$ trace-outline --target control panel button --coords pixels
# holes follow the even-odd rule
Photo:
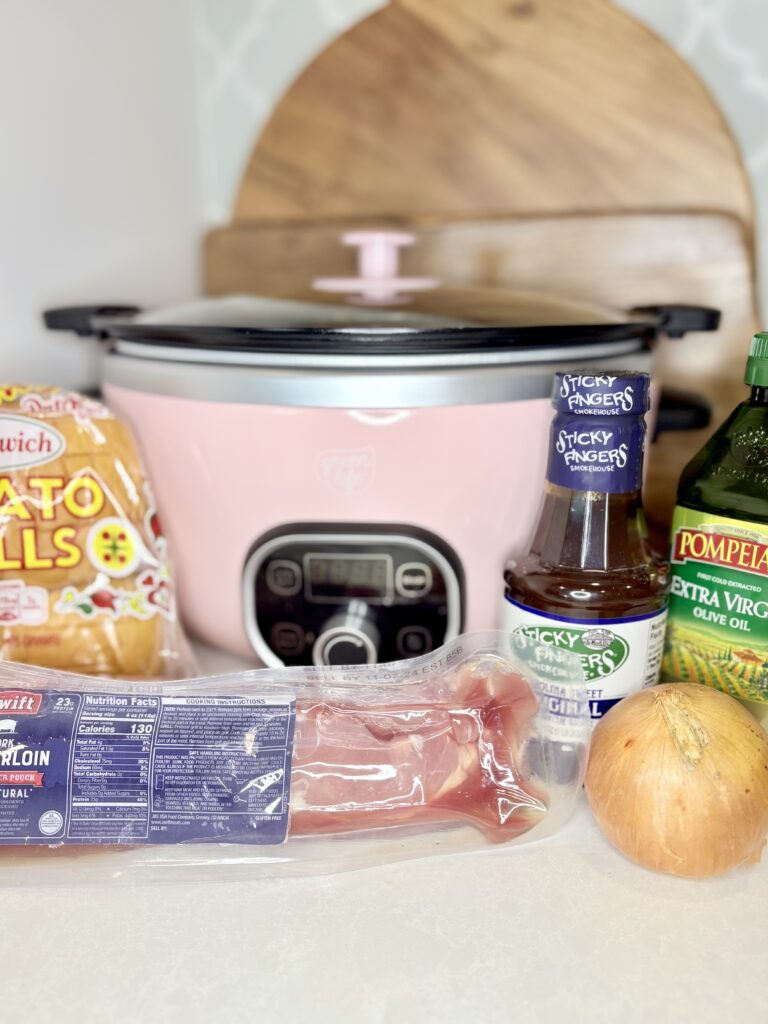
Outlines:
[[[296,657],[302,654],[306,645],[306,635],[301,626],[290,622],[279,622],[273,626],[270,634],[271,646],[274,651],[284,657]]]
[[[266,573],[267,585],[272,593],[282,596],[292,596],[298,593],[302,586],[302,579],[301,568],[296,562],[282,559],[275,559],[268,564]]]
[[[358,637],[351,635],[338,635],[326,643],[323,650],[324,663],[328,665],[346,665],[369,664],[369,653],[363,641]]]
[[[399,629],[396,642],[398,651],[402,657],[407,658],[415,657],[429,652],[433,649],[432,644],[432,635],[429,630],[421,626],[410,626]]]
[[[375,627],[355,619],[355,624],[342,622],[336,625],[332,624],[319,635],[312,652],[313,662],[317,666],[336,665],[376,664],[378,658],[377,641],[378,634]]]
[[[408,562],[400,565],[396,573],[395,584],[397,591],[402,597],[415,599],[421,597],[431,590],[433,579],[432,571],[428,564],[418,562]]]

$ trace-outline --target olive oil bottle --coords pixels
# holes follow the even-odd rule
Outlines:
[[[744,379],[751,392],[685,468],[680,481],[672,530],[671,557],[673,574],[669,624],[663,667],[663,678],[705,683],[752,703],[749,708],[761,718],[768,718],[768,333],[760,333],[752,341]]]
[[[503,627],[510,632],[572,651],[580,656],[588,688],[591,718],[598,719],[618,700],[658,680],[663,649],[668,587],[668,566],[649,547],[641,493],[645,432],[644,416],[649,406],[649,376],[634,372],[578,374],[558,372],[555,381],[549,463],[542,510],[528,551],[507,563]]]

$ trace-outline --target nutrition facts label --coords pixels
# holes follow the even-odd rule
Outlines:
[[[147,840],[149,831],[149,785],[152,742],[160,706],[160,698],[138,698],[143,704],[137,707],[127,702],[134,698],[94,697],[85,695],[79,715],[74,743],[71,777],[71,796],[67,835],[71,838],[111,839],[132,837]]]
[[[123,694],[38,693],[18,690],[0,694],[0,706],[18,703],[18,717],[0,722],[0,774],[31,781],[31,785],[0,787],[0,843],[107,843],[128,844],[214,841],[225,842],[282,843],[287,831],[291,756],[294,722],[294,702],[257,697],[171,697]],[[33,765],[44,770],[3,772],[5,767]]]

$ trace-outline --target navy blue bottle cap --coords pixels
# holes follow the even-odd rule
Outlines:
[[[553,397],[553,405],[556,411],[552,424],[547,479],[552,483],[569,489],[607,493],[630,493],[640,490],[646,427],[643,416],[649,405],[649,375],[631,371],[578,373],[561,371],[556,373]]]
[[[612,373],[597,371],[580,373],[563,371],[558,371],[555,375],[552,403],[557,412],[578,416],[612,417],[619,416],[640,416],[648,411],[650,402],[650,376],[644,372],[622,371]]]

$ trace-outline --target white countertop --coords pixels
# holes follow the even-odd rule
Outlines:
[[[682,881],[644,871],[619,856],[602,840],[583,803],[573,820],[552,838],[520,847],[407,862],[335,876],[228,883],[5,889],[0,891],[3,925],[0,941],[0,1000],[3,1021],[132,1024],[227,1021],[404,1024],[416,1022],[645,1022],[764,1024],[768,1017],[768,862],[707,882]]]
[[[684,881],[641,870],[614,851],[600,835],[582,796],[576,815],[555,835],[538,843],[397,863],[333,876],[199,883],[66,885],[0,889],[0,1017],[2,1021],[130,1024],[226,1022],[341,1024],[486,1024],[641,1022],[685,1024],[764,1024],[768,1019],[768,861],[709,881]],[[205,671],[237,670],[239,660],[197,647]],[[0,873],[0,886],[10,878],[8,864]]]

